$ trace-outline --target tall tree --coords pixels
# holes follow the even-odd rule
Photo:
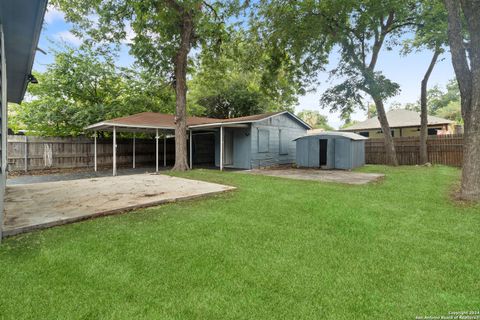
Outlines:
[[[460,198],[468,200],[480,200],[480,31],[480,1],[476,0],[443,0],[448,14],[448,37],[452,59],[452,62],[460,90],[461,100],[461,109],[464,122],[464,139],[462,177]]]
[[[220,2],[211,3],[207,1],[197,0],[180,1],[176,0],[145,0],[141,1],[127,0],[110,1],[96,0],[53,0],[54,4],[58,5],[65,13],[67,19],[75,24],[75,32],[80,35],[88,35],[90,41],[94,43],[118,44],[127,40],[133,55],[137,58],[138,62],[147,67],[149,71],[161,77],[170,78],[175,89],[176,95],[175,135],[176,153],[174,170],[188,170],[186,121],[187,113],[186,107],[187,77],[190,54],[192,48],[206,49],[215,47],[219,42],[224,30],[223,8]]]
[[[423,78],[421,82],[420,111],[421,124],[420,129],[420,153],[420,163],[424,164],[428,162],[427,142],[428,134],[428,96],[427,91],[429,78],[440,56],[444,51],[444,47],[447,42],[446,29],[447,31],[446,12],[444,7],[440,0],[423,0],[418,3],[418,12],[415,31],[415,35],[414,39],[406,41],[404,51],[406,53],[420,50],[427,49],[433,52],[432,57]]]
[[[398,43],[400,37],[406,29],[415,23],[415,1],[386,0],[388,1],[329,0],[317,2],[308,1],[281,2],[264,0],[260,2],[260,20],[264,25],[266,39],[279,47],[287,48],[287,52],[295,57],[294,61],[307,61],[306,67],[301,69],[305,75],[314,70],[321,70],[331,48],[335,43],[340,49],[340,59],[338,67],[330,73],[345,81],[324,92],[320,103],[340,112],[345,119],[354,109],[362,106],[365,95],[370,96],[375,103],[379,120],[384,133],[388,164],[398,164],[384,105],[384,100],[399,93],[399,85],[391,81],[375,68],[385,44],[387,49]]]

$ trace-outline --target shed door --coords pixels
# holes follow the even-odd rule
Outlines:
[[[320,139],[319,142],[319,165],[320,167],[328,165],[327,164],[327,154],[328,140],[326,139]]]

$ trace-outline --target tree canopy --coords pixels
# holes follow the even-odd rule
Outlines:
[[[74,136],[83,134],[85,126],[108,119],[145,111],[151,111],[171,113],[174,109],[174,99],[173,90],[160,79],[154,77],[140,68],[135,69],[119,68],[115,67],[113,57],[101,55],[96,51],[88,49],[76,49],[67,47],[54,53],[54,62],[48,65],[45,72],[34,74],[40,83],[28,87],[29,101],[25,101],[22,105],[14,105],[10,110],[10,122],[15,130],[26,129],[28,133],[47,136]]]
[[[206,51],[199,55],[197,62],[192,68],[192,79],[189,83],[189,105],[203,111],[206,116],[225,118],[230,117],[243,116],[270,111],[288,110],[293,112],[293,107],[297,102],[298,95],[303,92],[298,83],[290,80],[292,76],[286,68],[281,69],[274,75],[269,72],[270,57],[265,53],[262,43],[253,35],[247,35],[244,31],[232,29],[222,43],[218,52]]]
[[[328,124],[328,120],[326,116],[322,115],[319,111],[315,110],[303,110],[296,115],[308,124],[313,128],[316,129],[333,130],[333,128]]]

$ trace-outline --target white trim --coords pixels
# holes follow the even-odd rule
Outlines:
[[[220,171],[223,171],[223,148],[224,150],[223,141],[224,137],[223,130],[224,132],[223,126],[220,126]]]
[[[158,157],[159,151],[158,153],[159,149],[159,145],[158,143],[159,139],[158,128],[156,131],[155,139],[156,147],[155,152],[156,150],[156,172],[160,171],[159,170],[159,161]]]
[[[95,131],[94,136],[94,171],[97,172],[97,131]]]
[[[163,158],[164,162],[163,160],[164,164],[164,168],[165,167],[167,166],[166,159],[166,143],[167,139],[166,139],[167,137],[165,133],[164,134],[163,139],[164,159]]]

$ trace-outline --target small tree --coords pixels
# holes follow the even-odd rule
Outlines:
[[[452,57],[452,61],[459,87],[461,98],[461,109],[464,122],[464,142],[461,190],[460,197],[466,200],[480,200],[480,31],[480,1],[476,0],[443,0],[448,14],[448,38]]]

